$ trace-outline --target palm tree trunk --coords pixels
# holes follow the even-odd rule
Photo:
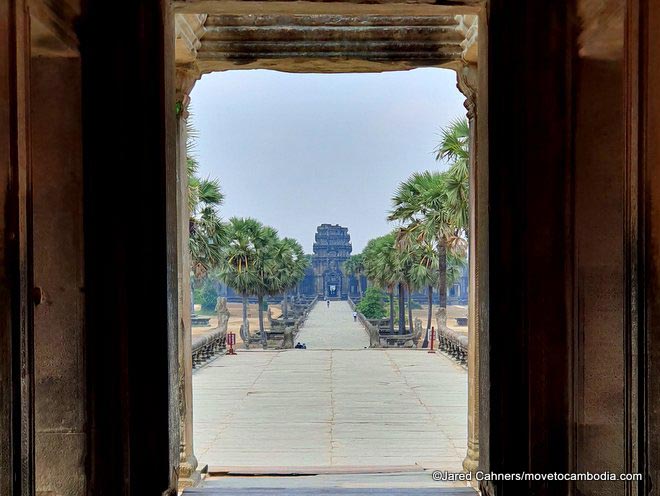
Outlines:
[[[429,284],[428,289],[428,306],[427,327],[426,325],[427,330],[431,328],[432,324],[432,319],[433,297],[433,286]]]
[[[267,347],[267,338],[264,327],[263,312],[263,302],[264,300],[263,295],[258,295],[258,316],[261,342],[264,349]]]
[[[389,303],[390,311],[390,320],[389,325],[391,334],[394,334],[394,302],[393,287],[388,288]]]
[[[447,268],[446,245],[445,239],[443,238],[439,241],[437,250],[438,254],[439,268],[438,292],[439,302],[437,314],[437,318],[438,328],[445,327],[446,325],[447,297],[447,289],[446,285],[447,279]]]
[[[288,292],[286,291],[284,292],[283,311],[283,315],[285,322],[288,317]]]
[[[414,330],[414,326],[412,310],[412,289],[409,285],[408,288],[408,315],[410,332],[412,333]]]
[[[361,276],[359,273],[357,276],[357,281],[359,297],[361,298],[362,296],[362,289]]]
[[[249,303],[247,295],[242,295],[243,303],[242,308],[243,330],[243,335],[241,335],[241,339],[242,339],[245,345],[246,349],[249,348],[249,343],[250,339],[248,325],[248,307]]]
[[[398,285],[398,292],[399,302],[398,306],[399,314],[399,334],[401,335],[405,334],[406,329],[405,328],[405,288],[404,284],[400,282]]]

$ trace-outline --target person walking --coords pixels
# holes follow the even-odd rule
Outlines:
[[[355,323],[357,320],[357,312],[355,311],[353,313],[353,317]]]
[[[330,306],[330,300],[326,300],[327,306],[328,309]]]

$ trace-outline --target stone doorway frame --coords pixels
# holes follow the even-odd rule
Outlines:
[[[432,66],[455,70],[457,77],[457,87],[466,99],[464,104],[470,128],[470,204],[469,283],[468,418],[468,446],[463,464],[466,471],[475,472],[479,464],[479,397],[480,391],[479,336],[487,321],[488,298],[486,277],[488,273],[487,259],[488,239],[487,146],[478,147],[478,142],[487,143],[488,126],[486,120],[476,118],[480,113],[479,104],[485,106],[485,99],[479,99],[480,87],[487,85],[487,32],[485,3],[465,1],[450,7],[439,7],[422,4],[386,4],[364,5],[342,2],[330,4],[287,2],[276,4],[260,2],[253,6],[229,7],[221,2],[180,0],[175,2],[176,50],[176,95],[178,114],[178,174],[179,194],[183,196],[187,190],[185,167],[185,123],[191,92],[195,83],[203,74],[217,71],[244,69],[245,63],[250,67],[303,73],[326,72],[373,72],[429,67],[422,62],[360,63],[359,54],[354,61],[337,65],[322,59],[306,60],[307,53],[296,53],[299,61],[259,59],[259,54],[245,54],[246,61],[235,62],[224,56],[214,60],[212,54],[202,58],[206,22],[210,14],[222,13],[222,17],[258,15],[272,29],[277,27],[278,19],[303,18],[317,12],[334,15],[333,23],[340,24],[341,18],[359,15],[400,16],[452,14],[457,20],[455,28],[462,38],[460,55],[456,59]],[[194,486],[199,481],[198,466],[193,447],[192,368],[190,361],[190,332],[185,323],[189,322],[190,294],[184,290],[180,298],[180,327],[179,332],[181,381],[180,385],[181,447],[180,487]],[[180,282],[183,289],[190,284],[185,262],[180,255]],[[178,204],[181,226],[187,218],[187,202],[180,200]],[[183,232],[177,242],[180,249],[187,245],[187,234]],[[324,276],[324,293],[329,290]],[[272,23],[267,19],[269,11],[273,19]],[[361,54],[366,60],[369,56],[366,51]]]

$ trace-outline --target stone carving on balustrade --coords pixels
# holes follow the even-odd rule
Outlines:
[[[290,327],[286,327],[283,334],[283,339],[282,348],[287,349],[294,349],[294,333],[298,329],[292,326]]]
[[[418,347],[418,345],[423,335],[422,320],[418,318],[417,317],[414,321],[414,326],[413,337],[412,339],[415,347]]]
[[[227,307],[227,299],[224,297],[218,297],[216,303],[215,310],[217,313],[218,323],[216,328],[221,334],[225,335],[227,331],[228,327],[228,322],[230,317],[230,313]]]
[[[249,349],[250,337],[250,326],[249,319],[245,321],[246,326],[243,325],[245,324],[241,324],[239,332],[240,336],[244,343],[246,349]]]
[[[370,348],[380,348],[381,346],[379,329],[373,326],[367,326],[367,328],[369,336],[370,344]]]
[[[436,329],[440,329],[446,326],[446,308],[438,307],[435,313],[436,323]]]

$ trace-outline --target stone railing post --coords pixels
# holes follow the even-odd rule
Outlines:
[[[458,88],[466,97],[465,104],[469,126],[469,186],[470,202],[469,225],[469,268],[468,353],[467,361],[468,375],[468,438],[467,453],[463,463],[464,469],[469,472],[474,472],[478,469],[479,457],[479,333],[480,321],[478,296],[478,259],[476,255],[478,230],[477,229],[477,213],[476,202],[478,193],[477,176],[477,142],[476,138],[477,122],[477,97],[478,77],[476,64],[466,64],[458,70]]]

